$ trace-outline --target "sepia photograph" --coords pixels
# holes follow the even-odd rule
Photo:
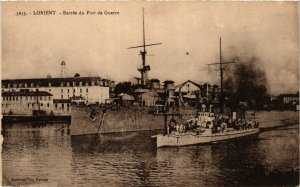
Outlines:
[[[221,1],[137,2],[62,2],[20,2],[1,2],[1,89],[2,182],[1,186],[216,186],[299,186],[299,29],[298,2]]]

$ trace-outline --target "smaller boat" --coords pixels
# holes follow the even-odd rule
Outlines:
[[[167,146],[180,146],[200,144],[205,143],[209,143],[221,141],[237,138],[258,134],[259,132],[259,123],[252,120],[247,121],[241,118],[237,119],[223,115],[215,116],[214,113],[206,112],[199,112],[198,117],[188,120],[184,125],[180,125],[172,118],[169,123],[165,125],[167,128],[165,134],[160,134],[152,136],[156,141],[157,148]]]

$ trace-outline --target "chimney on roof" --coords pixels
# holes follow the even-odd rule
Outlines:
[[[65,68],[66,64],[65,61],[62,61],[61,64],[61,78],[64,78],[65,74]]]

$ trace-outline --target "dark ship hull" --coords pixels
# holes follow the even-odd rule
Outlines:
[[[179,110],[174,108],[169,110],[166,112],[153,111],[151,107],[125,107],[111,108],[97,107],[93,109],[87,106],[85,107],[72,107],[72,116],[70,128],[71,132],[71,135],[78,135],[104,133],[115,133],[156,130],[164,129],[165,121],[171,119],[172,114],[174,114],[174,118],[180,122],[195,117],[197,110],[194,108],[187,107]],[[92,110],[96,110],[97,117],[91,116]],[[103,124],[102,121],[102,112],[105,108],[105,115],[103,118]]]

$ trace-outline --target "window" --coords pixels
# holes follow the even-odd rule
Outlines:
[[[42,100],[42,96],[40,96],[40,100]]]
[[[28,102],[28,107],[29,109],[30,105]]]
[[[41,106],[43,106],[43,103],[41,103]]]
[[[82,93],[82,89],[80,89],[80,93]]]
[[[62,102],[62,109],[64,109],[64,104]]]
[[[21,95],[20,100],[22,100],[22,96]]]
[[[51,96],[49,96],[48,100],[49,98],[49,102],[51,100]]]
[[[63,89],[61,89],[61,93],[63,93]]]
[[[15,99],[15,97],[13,97],[13,102]]]
[[[88,88],[86,88],[86,92],[88,93]]]
[[[75,89],[73,89],[73,93],[75,93]]]
[[[34,107],[34,103],[32,103],[32,107]]]
[[[51,89],[49,89],[49,92],[51,92]]]
[[[47,107],[49,107],[49,103],[47,103]]]
[[[25,99],[28,100],[28,97],[26,95]]]
[[[55,107],[57,110],[57,104],[56,102]]]
[[[44,98],[45,102],[47,99],[47,97],[45,95]]]
[[[63,95],[61,95],[61,99],[63,99]]]
[[[32,100],[32,96],[30,96],[30,100]]]
[[[69,93],[69,89],[67,89],[68,94]]]

